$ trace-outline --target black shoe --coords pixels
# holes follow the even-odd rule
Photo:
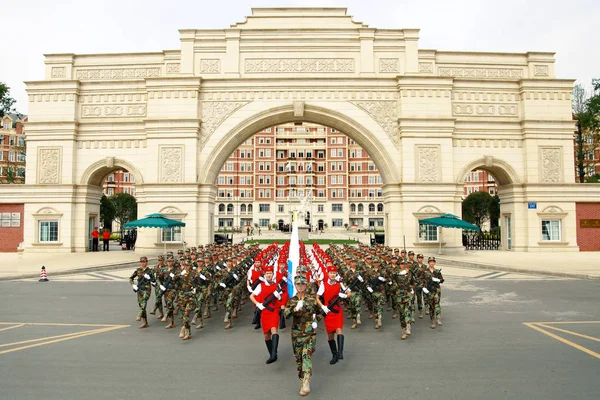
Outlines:
[[[272,343],[272,348],[270,354],[270,358],[265,363],[270,364],[276,361],[277,361],[277,352],[278,348],[279,336],[278,334],[273,334],[271,339]]]
[[[343,356],[344,340],[344,335],[337,335],[338,354],[338,358],[339,360],[343,360]]]
[[[269,355],[269,359],[266,363],[268,364],[272,353],[273,344],[272,340],[265,340],[265,343],[268,350]]]
[[[336,341],[334,340],[328,340],[329,345],[332,353],[332,358],[330,362],[331,366],[332,365],[338,362],[338,354],[336,346]]]

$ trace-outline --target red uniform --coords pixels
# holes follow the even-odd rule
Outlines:
[[[325,315],[324,320],[327,333],[335,332],[336,329],[342,329],[344,319],[341,305],[339,302],[329,310],[331,311]],[[321,283],[318,294],[324,298],[322,302],[326,307],[335,296],[339,295],[341,287],[339,282],[336,281],[332,286],[328,278]],[[339,311],[336,313],[332,310]]]
[[[281,296],[282,296],[282,300],[281,298],[280,303],[282,306],[286,305],[288,300],[289,300],[289,296],[287,288],[288,288],[287,282],[284,281],[282,282],[282,278],[285,277],[287,278],[287,270],[284,270],[284,272],[277,271],[275,278],[276,283],[277,282],[281,282],[281,287],[283,292]]]
[[[278,328],[280,319],[279,313],[281,304],[280,300],[275,298],[268,306],[274,310],[272,311],[266,308],[261,311],[261,325],[264,333],[269,332],[273,328]],[[253,292],[255,300],[264,304],[268,297],[277,290],[277,285],[274,283],[269,283],[261,282]]]

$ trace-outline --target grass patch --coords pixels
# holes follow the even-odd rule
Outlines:
[[[305,244],[309,244],[316,243],[320,245],[337,244],[341,245],[342,244],[358,244],[357,240],[339,239],[316,239],[312,240],[305,241]],[[251,240],[247,240],[243,243],[250,244],[271,244],[275,242],[282,244],[290,239],[281,240],[273,239],[253,239]]]

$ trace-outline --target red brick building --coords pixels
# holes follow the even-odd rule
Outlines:
[[[0,204],[0,252],[17,252],[19,245],[24,239],[24,204]]]
[[[25,140],[24,125],[27,121],[27,117],[20,116],[16,114],[7,114],[1,119],[0,134],[0,182],[5,183],[24,183],[25,179],[26,144]]]

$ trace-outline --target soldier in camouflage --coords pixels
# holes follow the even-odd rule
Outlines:
[[[401,339],[406,340],[411,334],[412,311],[411,302],[415,284],[412,273],[408,267],[408,266],[403,259],[400,263],[400,270],[393,273],[392,278],[395,284],[396,290],[395,294],[396,298],[395,304],[397,308],[396,311],[399,315],[399,319],[402,329],[402,334]]]
[[[151,268],[148,268],[148,261],[147,257],[143,256],[140,259],[141,266],[137,268],[131,276],[129,281],[132,286],[134,291],[137,295],[139,311],[136,320],[139,321],[143,321],[143,324],[139,326],[140,329],[149,327],[148,324],[146,310],[148,300],[151,294],[151,287],[156,284],[154,273]],[[136,279],[136,283],[134,283],[134,279]]]
[[[422,279],[421,284],[423,288],[423,291],[426,295],[426,300],[429,305],[429,311],[431,322],[431,329],[436,329],[436,317],[437,319],[437,324],[441,326],[442,325],[441,316],[441,308],[440,304],[441,294],[441,289],[440,284],[444,282],[444,279],[441,273],[441,269],[436,269],[435,266],[436,262],[435,257],[428,257],[428,267],[422,275]]]
[[[157,309],[159,311],[159,315],[156,318],[160,320],[164,317],[163,306],[163,294],[165,293],[156,287],[155,288],[155,302],[154,307],[150,314],[154,315]],[[161,269],[164,268],[164,255],[159,255],[157,259],[157,265],[153,268],[154,276],[156,277],[158,286],[162,284],[159,278]]]

